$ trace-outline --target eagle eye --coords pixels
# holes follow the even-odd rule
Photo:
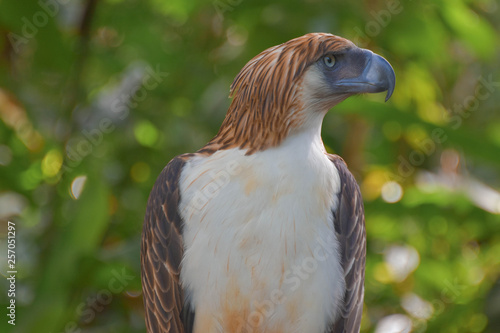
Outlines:
[[[335,65],[336,61],[335,57],[332,55],[327,55],[323,57],[323,61],[326,66],[330,68],[331,68]]]

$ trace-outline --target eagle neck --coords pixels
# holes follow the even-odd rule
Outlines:
[[[274,109],[266,112],[263,110],[245,110],[237,109],[234,105],[234,100],[217,135],[204,147],[199,152],[212,153],[219,150],[238,148],[247,150],[247,156],[256,152],[276,147],[283,143],[290,135],[294,135],[298,131],[300,131],[305,119],[300,109],[296,103],[284,109]]]

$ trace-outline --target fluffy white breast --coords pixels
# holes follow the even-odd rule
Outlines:
[[[185,223],[184,232],[185,251],[181,274],[181,278],[188,302],[195,308],[195,333],[206,332],[295,332],[322,333],[335,316],[344,291],[343,275],[339,260],[333,221],[332,208],[336,207],[340,183],[338,172],[326,156],[319,134],[305,132],[288,138],[278,147],[246,156],[244,150],[234,149],[219,151],[208,157],[198,156],[190,160],[183,170],[180,181],[181,198],[180,211]]]

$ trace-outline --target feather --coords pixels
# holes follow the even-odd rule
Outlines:
[[[342,181],[338,207],[334,213],[334,224],[339,244],[341,255],[341,264],[344,270],[344,276],[346,287],[343,305],[338,318],[334,324],[330,327],[329,333],[354,333],[359,332],[363,307],[364,289],[365,262],[366,258],[366,236],[363,203],[359,187],[342,158],[337,155],[328,155],[329,159],[333,162],[338,171]]]
[[[141,247],[142,285],[146,316],[146,325],[148,332],[191,333],[194,319],[194,314],[189,308],[184,306],[183,291],[179,283],[179,277],[183,252],[183,243],[182,236],[183,222],[178,211],[180,196],[178,185],[179,178],[184,165],[192,154],[186,154],[174,158],[164,169],[157,179],[149,198],[144,221]]]

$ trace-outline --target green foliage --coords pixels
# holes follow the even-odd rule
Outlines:
[[[391,100],[384,104],[381,94],[352,98],[333,109],[324,121],[323,136],[326,148],[343,156],[360,183],[365,201],[368,245],[365,309],[361,332],[374,332],[384,318],[399,313],[411,319],[414,332],[500,332],[500,217],[500,134],[499,4],[496,0],[384,1],[347,2],[343,1],[184,1],[90,0],[78,2],[55,0],[38,1],[0,1],[0,215],[2,245],[7,237],[7,221],[16,221],[17,262],[16,327],[6,323],[7,281],[1,281],[2,332],[144,332],[139,256],[142,221],[149,192],[159,172],[174,155],[196,151],[215,135],[229,105],[229,86],[241,67],[261,50],[309,32],[323,31],[341,35],[388,58],[395,70],[398,84]],[[2,261],[2,274],[7,274],[6,261]]]

